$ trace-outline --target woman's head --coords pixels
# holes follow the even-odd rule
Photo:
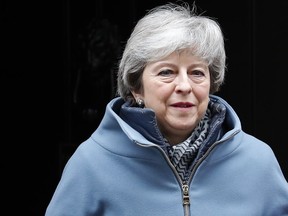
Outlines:
[[[209,69],[211,82],[210,85],[210,93],[214,93],[218,91],[224,80],[225,71],[226,67],[225,62],[226,58],[224,46],[224,39],[220,27],[217,22],[207,17],[197,15],[195,5],[191,9],[188,4],[178,5],[171,3],[157,7],[147,13],[143,18],[139,20],[127,42],[122,58],[119,64],[119,68],[117,80],[118,84],[118,94],[126,100],[131,99],[135,101],[131,92],[143,92],[142,75],[147,64],[163,59],[176,51],[189,50],[191,54],[200,58],[207,62]]]

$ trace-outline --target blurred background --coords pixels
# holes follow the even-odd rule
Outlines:
[[[43,216],[58,182],[65,163],[80,143],[86,139],[97,128],[107,103],[115,94],[115,68],[123,47],[137,20],[143,16],[147,10],[157,5],[167,2],[162,0],[143,0],[109,1],[97,0],[75,1],[64,0],[56,1],[3,1],[1,3],[1,61],[0,68],[1,112],[2,174],[4,206],[8,211],[8,215],[20,214],[34,216]],[[218,94],[223,97],[234,107],[242,122],[243,129],[268,143],[274,151],[286,179],[288,178],[287,149],[287,112],[285,106],[287,98],[287,82],[286,78],[287,69],[288,31],[286,22],[288,18],[288,1],[276,0],[267,4],[259,0],[230,1],[226,0],[213,1],[207,0],[195,0],[198,11],[216,19],[221,24],[225,37],[228,68],[225,84]]]

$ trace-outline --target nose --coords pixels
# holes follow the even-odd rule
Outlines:
[[[190,79],[189,78],[187,73],[186,72],[184,73],[178,74],[178,76],[176,80],[176,85],[175,89],[176,93],[183,94],[187,94],[191,93],[192,89],[192,84]]]

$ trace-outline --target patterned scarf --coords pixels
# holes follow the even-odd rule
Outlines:
[[[194,130],[190,137],[182,143],[172,146],[168,151],[169,156],[172,163],[175,167],[181,178],[184,181],[189,168],[195,158],[202,143],[206,138],[208,133],[209,122],[211,114],[211,113],[209,109],[208,108],[205,114],[205,115]]]

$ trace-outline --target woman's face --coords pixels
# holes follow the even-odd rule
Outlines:
[[[183,52],[179,53],[175,52],[166,58],[159,61],[148,64],[144,70],[143,75],[143,94],[139,94],[133,93],[135,98],[139,98],[144,99],[145,107],[153,109],[156,115],[158,125],[165,138],[172,144],[177,144],[183,141],[188,137],[204,115],[208,105],[209,100],[210,76],[208,66],[206,62],[197,57],[193,56],[187,52]]]

